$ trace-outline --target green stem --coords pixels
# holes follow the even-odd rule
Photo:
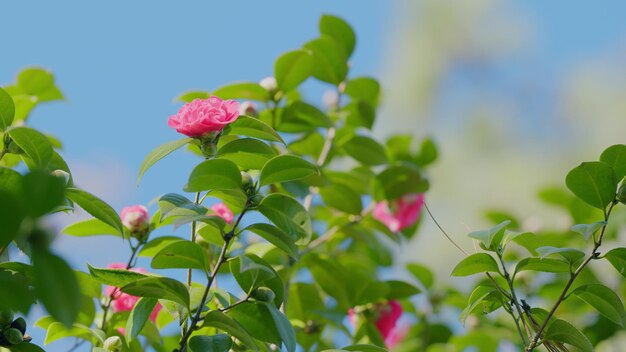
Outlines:
[[[565,299],[569,289],[581,272],[593,259],[597,258],[597,252],[602,243],[603,237],[607,227],[610,215],[615,205],[619,203],[613,201],[610,206],[604,217],[605,222],[591,252],[585,260],[571,275],[559,297],[555,303],[540,327],[536,332],[535,336],[526,350],[528,352],[532,351],[536,348],[543,333],[552,317],[560,305]]]
[[[515,291],[513,280],[508,272],[501,252],[498,250],[497,254],[503,270],[505,280],[506,280],[510,291],[511,297],[511,301],[517,312],[518,317],[517,319],[512,311],[511,314],[512,317],[519,333],[522,341],[523,347],[526,348],[527,344],[526,338],[530,339],[532,338],[532,334],[525,319]],[[527,336],[525,337],[520,328],[518,318],[520,319],[525,330],[526,330]]]
[[[196,221],[191,222],[191,234],[190,238],[191,242],[195,242],[196,236]],[[192,276],[192,269],[188,269],[187,274],[187,286],[191,288]],[[194,200],[194,205],[198,205],[200,202],[200,192],[196,192]]]

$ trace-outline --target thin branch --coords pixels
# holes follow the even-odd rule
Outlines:
[[[192,221],[191,226],[191,234],[190,238],[191,242],[195,242],[196,236],[196,221]],[[192,269],[188,269],[187,274],[187,286],[191,288],[192,276]],[[200,202],[200,192],[196,192],[194,200],[194,205],[198,205]]]
[[[512,315],[516,324],[522,340],[523,347],[526,348],[527,344],[526,341],[526,337],[530,340],[532,338],[532,334],[525,319],[515,291],[514,284],[510,275],[507,270],[502,254],[498,250],[497,255],[499,259],[504,273],[504,277],[508,284],[511,296],[511,300],[517,312],[518,316],[522,323],[526,331],[527,335],[525,338],[521,331],[518,322],[513,314]]]
[[[458,249],[464,254],[467,256],[470,254],[467,252],[451,238],[441,226],[435,218],[431,212],[426,202],[424,202],[424,206],[428,213],[430,218],[431,218],[441,232],[448,240],[450,242]]]

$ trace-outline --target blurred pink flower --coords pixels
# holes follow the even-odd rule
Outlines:
[[[228,224],[232,224],[234,219],[234,215],[230,209],[223,203],[219,203],[212,206],[211,205],[211,210],[215,212],[218,216],[224,219]]]
[[[397,326],[391,330],[389,334],[385,339],[385,344],[388,349],[392,349],[393,348],[400,342],[405,339],[410,329],[411,328],[407,325],[403,325],[405,326]]]
[[[372,213],[372,216],[384,224],[393,232],[398,232],[413,225],[418,220],[421,209],[424,203],[424,198],[423,194],[408,194],[392,202],[382,201],[377,203]]]
[[[139,299],[139,297],[133,296],[126,293],[120,291],[117,287],[111,286],[105,286],[105,295],[110,296],[114,293],[114,299],[111,306],[114,312],[123,311],[131,311]],[[154,322],[159,312],[162,308],[162,304],[157,303],[155,307],[150,316],[150,319]],[[113,263],[108,265],[108,268],[113,269],[126,269],[126,264],[120,263]],[[142,268],[134,268],[129,270],[144,274],[148,272]]]
[[[395,300],[391,300],[386,304],[377,304],[376,307],[377,320],[375,322],[376,327],[385,341],[388,348],[392,347],[404,338],[409,329],[403,333],[400,331],[396,331],[396,324],[403,312],[401,304]],[[349,309],[348,314],[348,320],[352,326],[357,326],[358,315],[354,309]]]
[[[121,212],[121,219],[124,226],[127,227],[130,232],[140,232],[144,231],[148,229],[150,220],[148,211],[146,207],[142,205],[135,205],[123,208]]]
[[[191,102],[186,104],[179,110],[177,114],[169,117],[168,122],[169,126],[176,129],[176,131],[190,137],[199,138],[210,132],[220,131],[227,125],[235,121],[239,115],[239,102],[232,100],[223,100],[220,98],[213,96],[207,99],[195,99]]]

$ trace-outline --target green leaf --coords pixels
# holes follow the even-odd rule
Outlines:
[[[288,292],[289,301],[287,305],[287,314],[290,318],[295,319],[304,320],[311,316],[311,312],[318,311],[323,311],[325,307],[319,292],[313,283],[293,282],[289,287],[289,294]]]
[[[260,84],[253,82],[239,82],[237,83],[233,83],[219,88],[214,91],[213,95],[217,96],[223,99],[240,99],[253,100],[265,102],[269,101],[270,99],[268,92]]]
[[[42,348],[32,343],[31,343],[24,342],[16,345],[12,345],[10,350],[7,351],[16,352],[46,352]]]
[[[586,302],[607,318],[617,324],[623,327],[626,320],[626,312],[622,303],[619,297],[612,289],[600,284],[591,284],[580,286],[574,290],[571,294]]]
[[[30,309],[36,298],[31,291],[32,282],[28,276],[23,276],[12,271],[12,268],[6,268],[9,270],[0,270],[0,292],[0,309],[18,310],[26,314],[30,311]]]
[[[250,293],[253,289],[264,286],[270,289],[275,293],[274,303],[277,307],[282,304],[284,297],[284,285],[278,273],[273,269],[271,265],[261,258],[253,254],[242,255],[234,259],[229,262],[230,270],[237,282],[244,292]]]
[[[620,144],[611,146],[602,152],[600,157],[600,161],[604,162],[612,167],[615,173],[616,179],[619,181],[626,176],[626,145]]]
[[[225,334],[218,334],[213,336],[197,335],[191,337],[188,343],[191,352],[226,352],[230,351],[233,344],[230,336]]]
[[[14,127],[7,132],[14,143],[18,145],[24,152],[34,163],[38,168],[46,168],[51,160],[53,153],[53,148],[48,138],[40,132],[28,127]]]
[[[12,123],[15,115],[15,105],[13,100],[11,96],[4,90],[0,88],[0,131],[5,132]]]
[[[579,233],[584,236],[585,239],[587,240],[596,232],[607,224],[607,222],[605,221],[599,221],[591,224],[579,224],[572,226],[571,230],[575,232]]]
[[[376,112],[374,107],[371,103],[364,101],[353,101],[342,109],[343,112],[347,113],[346,122],[348,126],[359,127],[364,127],[371,130],[375,121],[376,116]]]
[[[585,256],[585,253],[580,250],[572,248],[562,248],[550,246],[544,246],[536,249],[537,253],[543,258],[547,257],[547,256],[556,254],[561,257],[570,264],[574,264]]]
[[[431,288],[434,281],[434,275],[432,271],[427,267],[423,265],[416,263],[410,263],[406,265],[408,271],[427,289]]]
[[[205,250],[197,244],[190,241],[182,240],[171,243],[163,248],[156,254],[152,260],[151,264],[151,268],[158,269],[179,268],[186,269],[190,268],[195,269],[199,269],[207,272],[208,264],[209,261]]]
[[[545,333],[544,340],[565,343],[569,344],[578,348],[584,352],[594,352],[594,347],[584,335],[568,322],[558,319],[557,319],[549,325]]]
[[[313,73],[314,59],[310,52],[303,50],[294,50],[281,55],[276,61],[274,67],[274,73],[277,83],[279,89],[286,93],[296,88]]]
[[[294,329],[289,320],[283,313],[279,311],[277,307],[266,302],[261,302],[262,306],[263,304],[269,312],[282,341],[288,352],[295,352],[296,346],[296,337]]]
[[[68,235],[79,237],[101,235],[106,235],[121,236],[117,229],[105,223],[98,219],[90,219],[79,221],[64,228],[61,232]]]
[[[22,208],[20,200],[15,194],[4,190],[0,190],[0,227],[3,231],[0,231],[0,248],[5,248],[16,236],[19,230],[25,214]]]
[[[123,234],[123,230],[124,228],[120,218],[115,210],[105,202],[93,195],[81,189],[69,187],[65,191],[67,197],[85,210],[85,211],[106,224],[116,229],[120,235]]]
[[[556,273],[565,272],[570,272],[571,268],[569,264],[561,260],[554,259],[548,258],[524,258],[518,262],[515,269],[515,273],[529,270],[533,271],[550,272]]]
[[[276,151],[265,143],[256,139],[248,138],[244,138],[240,139],[237,139],[222,146],[218,151],[216,157],[232,161],[242,170],[255,169],[259,170],[262,169],[266,162],[277,155]]]
[[[336,85],[339,85],[345,78],[348,71],[347,56],[342,47],[331,36],[323,35],[303,45],[313,53],[314,62],[313,71],[313,76],[319,80]]]
[[[168,300],[181,304],[183,306],[188,308],[190,303],[190,297],[187,288],[180,282],[171,278],[161,277],[145,277],[132,282],[120,288],[121,291],[135,296],[144,297],[149,297]]]
[[[33,252],[34,272],[36,285],[35,285],[38,296],[48,312],[58,321],[68,327],[72,326],[78,315],[81,303],[81,296],[77,279],[73,271],[70,267],[63,259],[56,255],[51,253],[45,248],[38,248],[38,246],[33,246]]]
[[[190,138],[186,138],[178,140],[169,142],[162,145],[151,151],[144,159],[141,164],[138,175],[137,180],[137,184],[139,184],[145,172],[157,162],[174,151],[190,143],[194,139]]]
[[[158,301],[157,299],[153,298],[141,297],[137,302],[133,308],[128,318],[125,330],[125,336],[129,342],[137,337],[149,319],[152,312]]]
[[[304,178],[313,175],[319,174],[318,168],[314,165],[300,157],[295,155],[290,155],[286,154],[277,156],[268,161],[262,168],[260,176],[260,184],[261,186]]]
[[[386,296],[387,299],[401,299],[408,298],[420,293],[421,291],[420,289],[408,283],[402,281],[396,280],[389,280],[383,282],[388,285],[390,289]]]
[[[475,312],[482,314],[487,314],[501,307],[503,299],[502,295],[498,290],[491,286],[478,285],[472,292],[468,301],[468,304],[462,312],[459,318],[462,323],[465,324],[466,319]]]
[[[18,75],[17,79],[17,83],[22,89],[26,94],[33,95],[39,95],[47,91],[52,88],[54,84],[54,80],[53,75],[49,72],[43,69],[39,68],[28,68],[21,71]]]
[[[153,238],[143,245],[141,249],[138,254],[138,256],[145,257],[153,257],[162,249],[174,242],[180,241],[184,241],[184,239],[174,236],[163,236],[161,237]]]
[[[369,77],[358,77],[347,81],[345,89],[345,93],[353,99],[367,102],[373,106],[376,106],[377,104],[380,92],[380,85],[377,80]]]
[[[226,314],[244,327],[252,337],[261,341],[281,346],[282,339],[267,307],[260,302],[246,302],[228,310]]]
[[[373,345],[357,344],[353,345],[347,346],[340,349],[343,351],[368,352],[386,352],[387,350],[381,347]],[[326,350],[323,352],[330,351],[335,351],[333,350]]]
[[[346,153],[348,154],[356,160],[363,164],[372,166],[384,164],[388,161],[384,147],[373,139],[365,136],[356,136],[352,138],[342,146]]]
[[[611,264],[622,276],[626,277],[626,248],[620,248],[622,247],[613,249],[606,253],[604,257],[608,260]]]
[[[181,94],[174,99],[174,101],[180,101],[186,103],[192,102],[193,100],[198,99],[206,99],[210,97],[212,95],[208,92],[204,91],[189,91]]]
[[[412,165],[408,164],[401,164],[389,167],[376,176],[374,184],[373,196],[377,200],[395,200],[407,194],[423,193],[429,189],[429,181],[424,177],[419,169]]]
[[[469,237],[480,241],[483,245],[486,250],[490,250],[494,251],[501,243],[506,226],[510,224],[511,220],[506,220],[501,223],[491,228],[484,230],[475,231],[468,234]]]
[[[304,242],[308,242],[312,233],[312,226],[308,211],[296,200],[288,196],[280,194],[271,194],[265,197],[258,207],[258,211],[279,228],[295,238],[299,238]],[[297,244],[300,244],[298,240]]]
[[[235,189],[240,189],[242,186],[241,175],[239,169],[236,164],[231,161],[223,159],[211,159],[203,162],[196,166],[191,173],[187,184],[184,191],[191,192],[196,192],[208,190]]]
[[[349,57],[352,53],[355,47],[356,41],[356,36],[350,25],[341,18],[326,14],[321,17],[319,25],[320,33],[331,37],[340,44],[345,54]]]
[[[43,344],[49,344],[53,342],[64,338],[71,337],[77,337],[94,343],[98,342],[102,343],[101,337],[93,330],[86,326],[81,324],[74,324],[68,327],[59,322],[53,322],[47,326],[47,331],[45,339]]]
[[[333,124],[329,117],[324,113],[314,106],[300,101],[294,101],[281,111],[280,119],[279,130],[283,132],[291,133],[308,132],[320,127],[330,128]]]
[[[90,273],[93,279],[103,284],[111,286],[121,287],[141,279],[150,277],[144,274],[143,274],[128,270],[121,269],[117,269],[97,268],[87,264]]]
[[[169,217],[191,216],[200,215],[205,215],[209,211],[205,207],[195,204],[185,197],[181,195],[173,193],[168,193],[159,198],[158,202],[161,220],[162,221]]]
[[[362,203],[360,195],[347,186],[335,183],[328,186],[320,188],[319,192],[325,204],[338,210],[351,214],[357,215],[361,213],[362,209]]]
[[[437,160],[439,154],[438,149],[434,141],[430,138],[426,138],[422,141],[419,152],[414,159],[417,164],[421,166],[425,166],[430,164]]]
[[[205,317],[203,325],[205,327],[213,327],[223,331],[231,335],[241,341],[246,347],[255,351],[259,351],[254,340],[250,335],[241,325],[218,310],[212,310]]]
[[[25,204],[25,209],[28,215],[35,218],[45,215],[64,203],[65,199],[64,188],[65,190],[65,181],[46,172],[35,170],[24,176],[22,180],[23,189],[22,194],[23,204]]]
[[[19,194],[23,188],[22,183],[23,176],[19,173],[11,169],[4,167],[0,167],[0,191],[6,191],[15,194]]]
[[[297,260],[299,257],[297,248],[292,237],[276,227],[265,223],[258,223],[247,226],[244,230],[254,233],[272,244],[286,253],[292,258]]]
[[[469,256],[464,259],[453,269],[452,274],[454,276],[467,276],[472,275],[477,273],[488,272],[499,272],[499,268],[498,265],[493,257],[486,253],[477,253]]]
[[[566,185],[576,196],[592,206],[600,209],[605,210],[608,204],[612,202],[615,197],[617,182],[613,168],[609,165],[603,162],[584,162],[569,172],[566,178]]]
[[[224,134],[244,136],[252,137],[268,141],[275,142],[285,143],[278,133],[270,126],[260,120],[250,117],[241,115],[237,120],[226,127]]]

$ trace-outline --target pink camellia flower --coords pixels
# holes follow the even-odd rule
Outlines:
[[[148,211],[146,207],[142,205],[136,205],[123,208],[121,212],[121,217],[123,225],[132,233],[142,232],[148,229],[150,220]]]
[[[375,324],[376,327],[385,341],[388,348],[392,347],[403,338],[406,333],[405,331],[403,336],[396,336],[395,327],[396,329],[396,324],[403,312],[402,307],[398,301],[394,300],[390,300],[387,304],[377,304],[374,309],[377,317]],[[357,326],[358,315],[354,309],[350,309],[348,312],[348,319],[352,326]]]
[[[385,344],[388,349],[392,349],[393,348],[400,342],[405,339],[410,329],[411,328],[407,325],[402,325],[404,326],[396,326],[385,339]]]
[[[212,206],[211,205],[211,210],[215,212],[218,216],[225,220],[228,224],[232,224],[234,219],[234,215],[232,211],[223,203],[219,203]]]
[[[424,203],[424,198],[423,194],[408,194],[392,202],[391,206],[387,201],[382,201],[377,203],[372,213],[373,217],[384,224],[393,232],[398,232],[413,225],[418,220],[421,209]]]
[[[114,299],[111,306],[114,312],[123,311],[131,311],[136,304],[139,298],[120,291],[119,288],[112,286],[105,286],[105,295],[110,296],[114,293]],[[157,303],[150,316],[150,319],[154,322],[159,312],[162,308],[162,304]],[[126,264],[120,263],[113,263],[107,266],[112,269],[126,269]],[[148,272],[141,268],[134,268],[129,270],[144,274]],[[123,334],[123,328],[120,332]]]
[[[235,121],[239,115],[239,102],[232,100],[223,100],[217,97],[213,96],[207,99],[195,99],[191,102],[186,104],[179,110],[177,114],[169,117],[167,124],[178,132],[193,138],[199,138],[211,132],[221,131],[227,125]]]

